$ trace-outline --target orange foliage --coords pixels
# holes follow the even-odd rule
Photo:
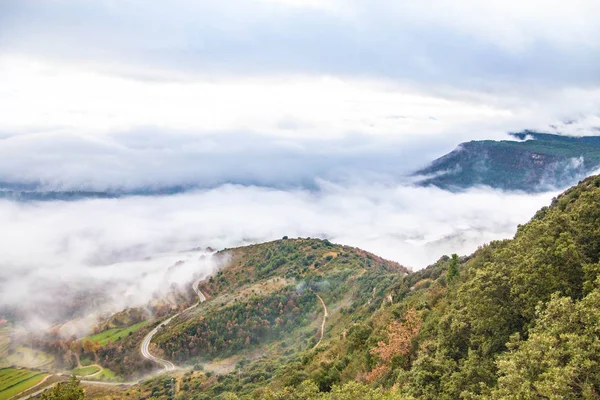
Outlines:
[[[393,358],[400,355],[405,355],[410,352],[412,339],[417,335],[421,327],[422,321],[419,314],[416,310],[411,308],[404,313],[404,322],[396,321],[391,322],[387,327],[388,338],[387,343],[381,340],[376,347],[371,349],[369,353],[379,356],[379,361],[376,367],[367,375],[366,380],[372,382],[389,371],[391,367],[391,363]]]

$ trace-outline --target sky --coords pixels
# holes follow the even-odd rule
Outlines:
[[[599,126],[600,62],[600,4],[594,0],[560,1],[428,0],[419,2],[310,0],[175,1],[152,1],[1,0],[0,5],[0,110],[0,182],[33,182],[50,189],[127,189],[174,184],[212,186],[225,182],[262,185],[307,186],[316,176],[328,179],[358,169],[397,175],[415,170],[467,140],[504,137],[507,132],[531,129],[589,135]],[[379,165],[367,167],[376,158]],[[576,126],[563,124],[575,120]]]
[[[321,237],[364,248],[418,270],[448,253],[467,254],[489,240],[507,238],[557,193],[530,195],[477,188],[459,194],[410,186],[409,174],[467,140],[507,138],[507,132],[529,129],[574,135],[598,134],[600,123],[600,2],[592,0],[555,1],[527,0],[425,0],[416,2],[339,0],[232,0],[226,1],[89,0],[0,0],[0,186],[24,185],[43,190],[131,191],[189,185],[195,190],[180,195],[28,204],[0,201],[1,250],[0,302],[15,305],[42,282],[60,275],[58,282],[83,281],[101,271],[128,270],[122,282],[140,282],[138,277],[152,269],[161,278],[178,252],[198,246],[227,247],[279,238],[283,235]],[[215,266],[197,266],[207,274]],[[152,256],[152,265],[137,262]]]

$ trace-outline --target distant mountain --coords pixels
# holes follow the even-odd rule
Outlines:
[[[181,193],[198,188],[191,186],[172,186],[156,189],[152,188],[131,190],[99,191],[75,190],[48,190],[40,189],[35,186],[16,185],[4,184],[0,181],[0,199],[6,199],[16,201],[72,201],[86,199],[107,199],[124,197],[129,196],[142,196],[171,195]]]
[[[473,141],[460,144],[455,150],[434,161],[427,167],[418,171],[414,175],[423,177],[419,184],[426,186],[432,185],[451,190],[458,190],[478,185],[485,185],[495,188],[533,192],[570,186],[600,167],[600,136],[586,137],[570,137],[558,135],[526,131],[511,134],[516,140],[495,141],[491,140]]]

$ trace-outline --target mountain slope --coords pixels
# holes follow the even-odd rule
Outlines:
[[[474,141],[463,143],[454,151],[434,161],[427,167],[414,173],[425,177],[420,181],[420,185],[433,185],[446,189],[457,190],[479,185],[484,185],[506,190],[519,190],[531,192],[564,187],[571,185],[600,167],[600,137],[569,137],[527,131],[512,135],[521,141]]]
[[[520,227],[514,239],[490,243],[471,256],[460,259],[446,257],[426,269],[390,280],[370,279],[375,291],[362,288],[358,292],[369,292],[366,301],[350,303],[332,310],[328,336],[316,350],[307,346],[286,358],[251,361],[212,384],[206,376],[190,377],[191,387],[197,382],[205,393],[182,392],[183,398],[209,398],[229,391],[241,396],[284,398],[295,391],[317,390],[304,398],[331,398],[322,393],[353,381],[365,382],[359,386],[365,390],[384,389],[393,398],[455,399],[460,398],[552,398],[554,391],[564,398],[597,398],[600,391],[599,355],[600,290],[597,280],[600,269],[600,177],[591,177],[558,197],[551,206],[541,209],[530,222]],[[258,389],[251,383],[262,376],[260,382],[270,382],[266,389]],[[455,276],[449,276],[447,271],[455,269]]]
[[[513,239],[493,242],[466,257],[444,257],[426,269],[409,274],[403,267],[358,249],[314,239],[287,239],[219,252],[228,261],[226,267],[199,285],[209,299],[165,325],[154,340],[155,351],[183,368],[168,375],[159,375],[119,394],[111,392],[111,398],[149,398],[208,399],[407,399],[600,398],[600,176],[593,176],[563,193],[518,230]],[[324,310],[320,298],[329,311],[321,341]],[[100,362],[117,362],[101,357]],[[122,357],[117,351],[111,357]]]

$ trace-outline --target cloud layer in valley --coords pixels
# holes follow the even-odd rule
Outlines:
[[[482,188],[456,194],[433,188],[361,184],[342,186],[322,181],[319,191],[286,190],[230,185],[207,190],[166,197],[129,197],[118,199],[31,203],[0,202],[0,253],[4,259],[0,278],[0,304],[37,309],[43,303],[57,304],[87,290],[96,290],[103,294],[96,303],[96,310],[115,311],[126,305],[143,304],[155,293],[166,293],[171,283],[187,285],[197,276],[205,276],[218,266],[214,261],[202,256],[204,252],[187,250],[210,247],[217,249],[277,239],[283,236],[328,238],[334,242],[360,247],[418,270],[443,255],[455,252],[468,254],[486,241],[513,236],[517,224],[526,222],[539,207],[548,203],[553,194],[527,195],[515,193],[509,194]]]

